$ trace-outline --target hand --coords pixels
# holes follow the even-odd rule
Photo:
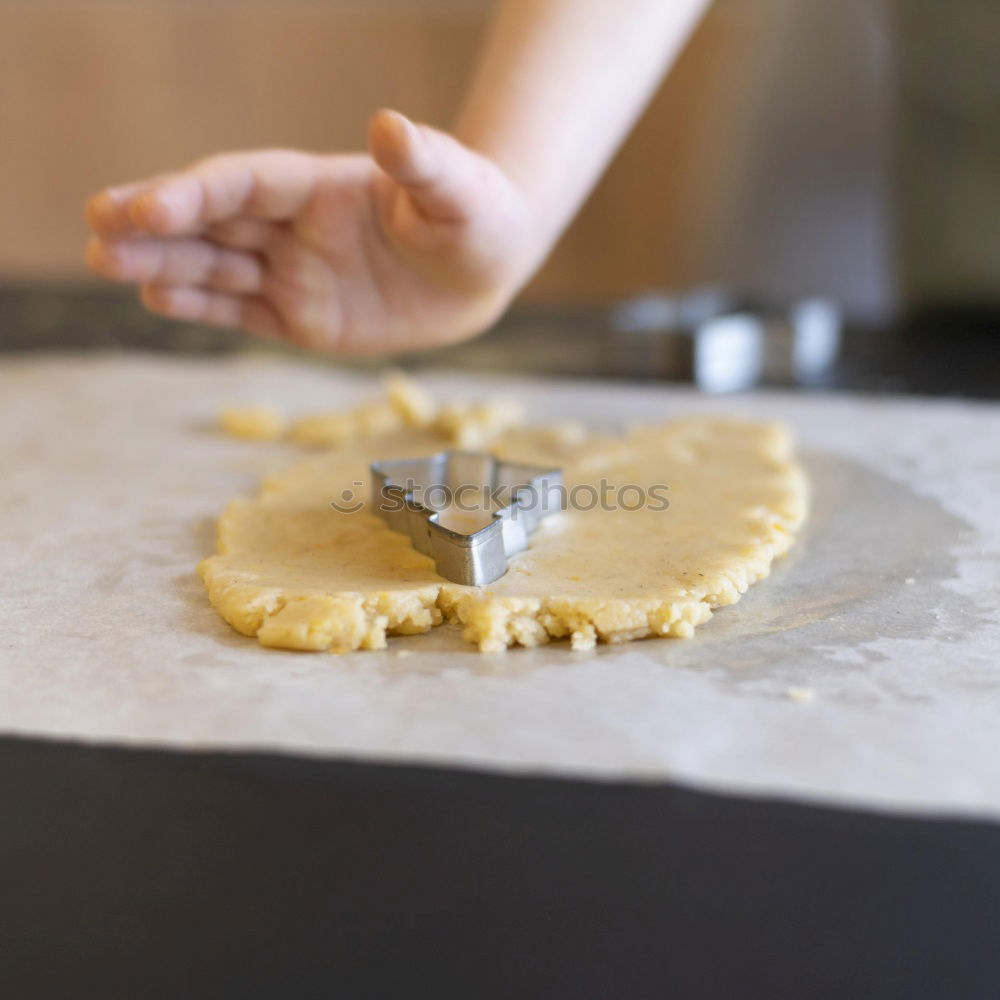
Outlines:
[[[396,112],[381,111],[369,122],[369,154],[323,155],[277,150],[219,155],[180,172],[101,191],[87,202],[87,219],[94,234],[85,253],[90,268],[105,277],[140,284],[143,303],[152,311],[177,318],[230,327],[337,353],[377,353],[435,346],[474,335],[493,323],[538,261],[528,205],[516,186],[495,163],[438,130],[414,124]]]

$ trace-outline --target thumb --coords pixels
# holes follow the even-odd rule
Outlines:
[[[478,155],[447,134],[425,125],[418,125],[397,111],[383,109],[376,113],[369,122],[368,137],[370,151],[377,164],[394,180],[405,189],[418,209],[431,220],[443,222],[463,222],[468,220],[476,199],[476,177],[481,175],[482,165]]]

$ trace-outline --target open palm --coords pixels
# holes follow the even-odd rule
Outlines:
[[[145,306],[164,315],[233,327],[325,350],[349,353],[374,353],[429,347],[478,333],[496,319],[533,265],[529,214],[518,189],[496,165],[445,134],[384,110],[373,118],[369,132],[370,154],[324,155],[282,150],[224,154],[198,163],[184,171],[103,191],[88,202],[88,220],[95,235],[86,252],[90,267],[106,277],[140,283]]]

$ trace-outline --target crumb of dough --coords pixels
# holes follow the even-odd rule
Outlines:
[[[264,406],[231,406],[223,408],[218,417],[219,426],[223,432],[235,438],[259,441],[273,441],[281,438],[287,433],[287,423],[285,417],[275,408]]]
[[[353,444],[387,437],[404,430],[427,430],[440,439],[439,447],[455,446],[467,449],[486,448],[506,431],[521,424],[524,415],[518,401],[503,398],[484,402],[455,402],[440,406],[426,388],[400,372],[392,372],[382,380],[383,395],[349,410],[307,415],[296,421],[291,428],[291,439],[302,446],[322,448],[343,448]],[[564,438],[572,435],[573,431],[565,426],[561,432]]]
[[[635,429],[623,436],[554,433],[551,426],[500,431],[490,448],[501,459],[561,465],[567,490],[589,495],[603,479],[615,489],[641,488],[649,501],[640,508],[580,504],[542,523],[527,550],[512,558],[506,575],[480,589],[451,583],[435,574],[433,562],[364,508],[352,514],[331,509],[330,500],[353,488],[364,503],[371,457],[414,457],[462,440],[460,412],[483,434],[484,409],[443,407],[428,427],[402,427],[313,456],[266,480],[258,497],[232,501],[219,522],[217,552],[198,566],[213,606],[237,630],[267,645],[293,649],[341,651],[384,648],[387,636],[423,633],[446,621],[460,625],[464,638],[485,653],[565,638],[576,651],[653,636],[687,638],[721,606],[734,603],[788,549],[806,514],[808,487],[786,430],[781,425],[699,417]],[[440,412],[450,412],[451,426],[441,426]]]
[[[421,428],[427,426],[435,418],[438,409],[436,401],[428,390],[402,373],[396,371],[386,376],[382,382],[388,403],[398,414],[406,427]]]
[[[393,433],[403,427],[403,420],[396,408],[385,398],[367,402],[349,411],[318,414],[302,417],[294,423],[291,434],[293,441],[299,444],[314,447],[338,448],[359,441]]]
[[[478,403],[470,402],[451,403],[441,407],[432,424],[433,428],[444,436],[448,443],[464,449],[479,449],[487,447],[505,432],[520,425],[523,421],[523,409],[518,401],[506,397]]]
[[[914,585],[915,583],[915,578],[911,577],[909,577],[905,579],[904,583],[907,585]]]
[[[421,428],[427,426],[435,417],[437,409],[434,399],[427,390],[400,372],[394,372],[384,378],[382,397],[365,402],[349,410],[308,415],[297,420],[292,427],[291,434],[293,442],[310,447],[340,448],[356,442],[392,434],[404,428]]]
[[[814,689],[807,687],[790,687],[786,689],[785,695],[790,700],[799,703],[804,703],[812,701],[815,697],[815,693]]]

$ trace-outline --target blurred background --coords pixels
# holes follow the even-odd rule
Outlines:
[[[434,361],[523,367],[526,346],[541,370],[693,379],[719,391],[762,382],[993,394],[999,384],[1000,304],[1000,5],[994,0],[717,0],[595,194],[498,332]],[[384,104],[447,128],[462,97],[493,3],[478,0],[0,0],[0,285],[0,339],[14,347],[93,339],[166,341],[217,348],[238,340],[144,319],[118,293],[91,282],[82,264],[84,198],[104,185],[176,167],[212,152],[268,145],[320,150],[360,148],[368,115]],[[941,365],[958,373],[941,384]]]

